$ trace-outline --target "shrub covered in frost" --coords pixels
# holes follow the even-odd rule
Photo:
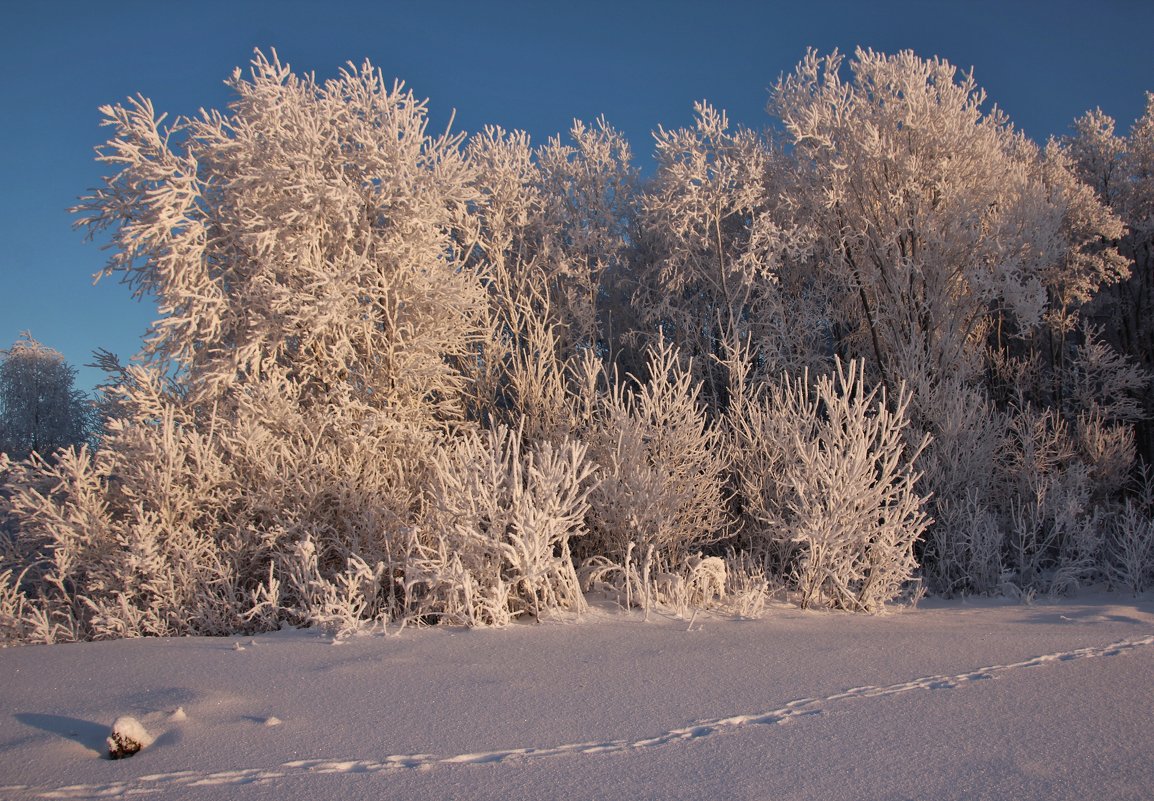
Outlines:
[[[571,539],[583,536],[594,467],[585,459],[586,445],[570,440],[556,447],[547,440],[527,449],[522,443],[521,432],[500,426],[487,431],[469,433],[438,453],[433,489],[434,504],[426,543],[421,544],[405,568],[405,588],[412,613],[474,625],[503,624],[526,613],[539,619],[544,612],[560,609],[583,609],[584,603],[571,554]]]
[[[890,406],[883,391],[865,391],[861,364],[837,365],[836,373],[812,381],[788,379],[769,388],[743,389],[731,421],[739,491],[749,519],[748,535],[754,548],[778,556],[797,590],[802,606],[817,605],[876,612],[897,595],[916,567],[913,549],[928,523],[914,462],[921,447],[909,450],[904,436],[909,396],[903,392]]]
[[[662,338],[648,352],[648,381],[610,379],[607,390],[597,398],[587,433],[592,458],[601,466],[600,482],[590,496],[591,551],[620,561],[632,544],[643,554],[649,547],[671,564],[725,534],[727,508],[723,488],[727,459],[717,427],[709,420],[699,398],[701,384],[693,381],[690,370],[670,343]]]

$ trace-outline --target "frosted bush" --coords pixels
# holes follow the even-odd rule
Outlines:
[[[922,567],[931,589],[947,594],[996,592],[1000,584],[1003,555],[1006,493],[1002,473],[1006,427],[1006,416],[997,412],[982,389],[953,378],[935,382],[922,372],[913,388],[911,438],[914,430],[927,432],[932,438],[915,463],[922,475],[919,490],[929,496],[928,508],[933,518],[926,533]]]
[[[1094,500],[1101,501],[1114,497],[1124,487],[1136,461],[1135,435],[1132,426],[1126,423],[1108,423],[1100,410],[1081,413],[1075,420],[1074,431],[1079,458],[1088,467]]]
[[[1103,563],[1104,531],[1107,524],[1107,517],[1102,508],[1095,508],[1080,518],[1062,518],[1071,521],[1058,531],[1061,542],[1057,566],[1049,588],[1052,594],[1062,594],[1074,592],[1083,587],[1100,581],[1103,575]]]
[[[30,639],[28,630],[28,620],[30,612],[27,599],[19,589],[19,576],[14,575],[13,570],[10,568],[0,571],[0,643],[17,642]]]
[[[229,593],[234,584],[228,556],[196,523],[205,510],[226,501],[229,474],[200,437],[170,409],[153,427],[121,432],[118,451],[63,451],[55,464],[29,463],[14,476],[11,504],[20,522],[18,546],[25,571],[23,582],[30,603],[42,618],[36,639],[218,633],[231,629],[239,621]],[[44,631],[44,621],[53,621],[53,631]]]
[[[1086,414],[1109,423],[1134,422],[1144,418],[1143,397],[1150,387],[1150,374],[1131,359],[1119,353],[1103,341],[1101,329],[1085,323],[1081,328],[1082,341],[1074,350],[1064,393],[1068,409],[1075,413]]]
[[[1017,412],[1011,419],[1007,471],[1010,522],[1008,567],[1015,571],[1018,589],[1066,592],[1099,576],[1101,560],[1103,511],[1093,503],[1094,483],[1091,470],[1078,456],[1077,444],[1067,423],[1054,410],[1038,411],[1028,407]]]
[[[1003,567],[1003,549],[1005,537],[1000,516],[990,509],[976,491],[972,492],[960,503],[946,501],[936,504],[936,517],[926,536],[924,568],[932,588],[946,595],[963,593],[992,594],[998,592],[1001,586]]]
[[[590,496],[590,537],[584,552],[620,560],[631,545],[643,553],[651,546],[662,560],[675,564],[689,553],[722,536],[728,523],[722,483],[726,460],[719,433],[707,419],[705,409],[699,401],[700,385],[669,342],[660,339],[648,352],[648,382],[614,380],[596,402],[587,433],[591,458],[601,467],[600,482]]]
[[[816,381],[786,379],[763,393],[747,390],[733,421],[736,468],[742,500],[755,523],[748,536],[768,539],[782,552],[802,607],[814,605],[875,612],[897,595],[916,567],[912,548],[929,523],[916,485],[919,477],[912,464],[920,449],[909,450],[904,439],[909,395],[902,393],[890,408],[884,393],[865,391],[860,363],[838,364],[836,374],[819,377]],[[742,457],[753,449],[776,452],[774,456]]]
[[[1107,535],[1107,576],[1111,585],[1123,588],[1132,593],[1137,594],[1145,591],[1154,577],[1154,522],[1131,500],[1127,500],[1112,522]]]
[[[654,610],[670,612],[681,617],[690,617],[700,610],[709,610],[744,618],[756,618],[762,614],[770,594],[770,584],[762,568],[743,554],[730,552],[724,557],[689,554],[678,563],[666,563],[651,547],[642,552],[630,546],[620,562],[599,556],[585,560],[579,571],[585,590],[611,599],[625,608],[642,608],[647,615]]]
[[[283,555],[270,565],[269,582],[254,597],[258,602],[249,614],[250,618],[260,614],[263,604],[259,602],[263,597],[268,599],[266,603],[278,609],[293,622],[317,627],[332,632],[338,639],[365,628],[372,622],[387,622],[390,610],[387,604],[388,596],[384,586],[385,563],[381,561],[371,566],[355,553],[348,554],[345,570],[329,576],[320,570],[316,546],[310,537],[295,543],[290,553]],[[287,606],[279,591],[281,586],[277,572],[284,574],[290,592],[291,604]]]
[[[521,432],[500,426],[485,432],[469,432],[439,454],[433,487],[434,509],[429,534],[445,546],[426,550],[415,575],[427,572],[409,586],[454,586],[453,599],[442,608],[436,592],[428,595],[431,603],[417,608],[418,613],[447,615],[472,625],[499,624],[525,614],[539,619],[544,613],[561,609],[582,610],[584,603],[571,554],[570,540],[584,535],[593,466],[586,461],[584,444],[568,440],[558,447],[543,441],[529,450],[522,449]]]
[[[767,575],[763,566],[746,554],[730,552],[726,559],[726,568],[727,584],[724,608],[739,618],[756,619],[762,616],[771,595],[771,578]]]
[[[693,610],[723,603],[726,595],[727,581],[727,569],[725,561],[719,557],[696,554],[687,557],[673,569],[660,571],[653,576],[654,588],[653,596],[658,604],[674,609],[684,617]]]

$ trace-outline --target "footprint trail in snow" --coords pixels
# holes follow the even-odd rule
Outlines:
[[[210,772],[182,771],[144,775],[129,781],[56,787],[12,786],[0,787],[0,792],[23,792],[35,797],[60,799],[93,798],[111,798],[161,791],[175,787],[244,785],[270,782],[280,778],[313,774],[345,773],[368,774],[411,769],[428,770],[447,764],[489,764],[574,755],[592,755],[662,747],[757,725],[778,725],[821,713],[830,706],[853,700],[891,696],[923,690],[951,689],[970,683],[993,679],[1000,674],[1055,663],[1118,655],[1154,644],[1153,636],[1038,656],[1010,664],[987,666],[956,675],[927,676],[887,686],[861,686],[820,698],[805,698],[794,700],[776,709],[703,721],[640,739],[601,740],[542,747],[524,747],[493,751],[450,755],[414,754],[384,756],[375,760],[306,759],[286,762],[274,767]]]

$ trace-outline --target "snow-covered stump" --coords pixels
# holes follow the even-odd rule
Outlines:
[[[154,739],[137,719],[129,716],[123,716],[116,719],[106,740],[109,758],[115,760],[129,757],[152,744]]]

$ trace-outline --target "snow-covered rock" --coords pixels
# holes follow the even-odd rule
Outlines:
[[[110,759],[126,758],[151,745],[154,739],[137,719],[130,716],[123,716],[116,719],[106,740]]]

